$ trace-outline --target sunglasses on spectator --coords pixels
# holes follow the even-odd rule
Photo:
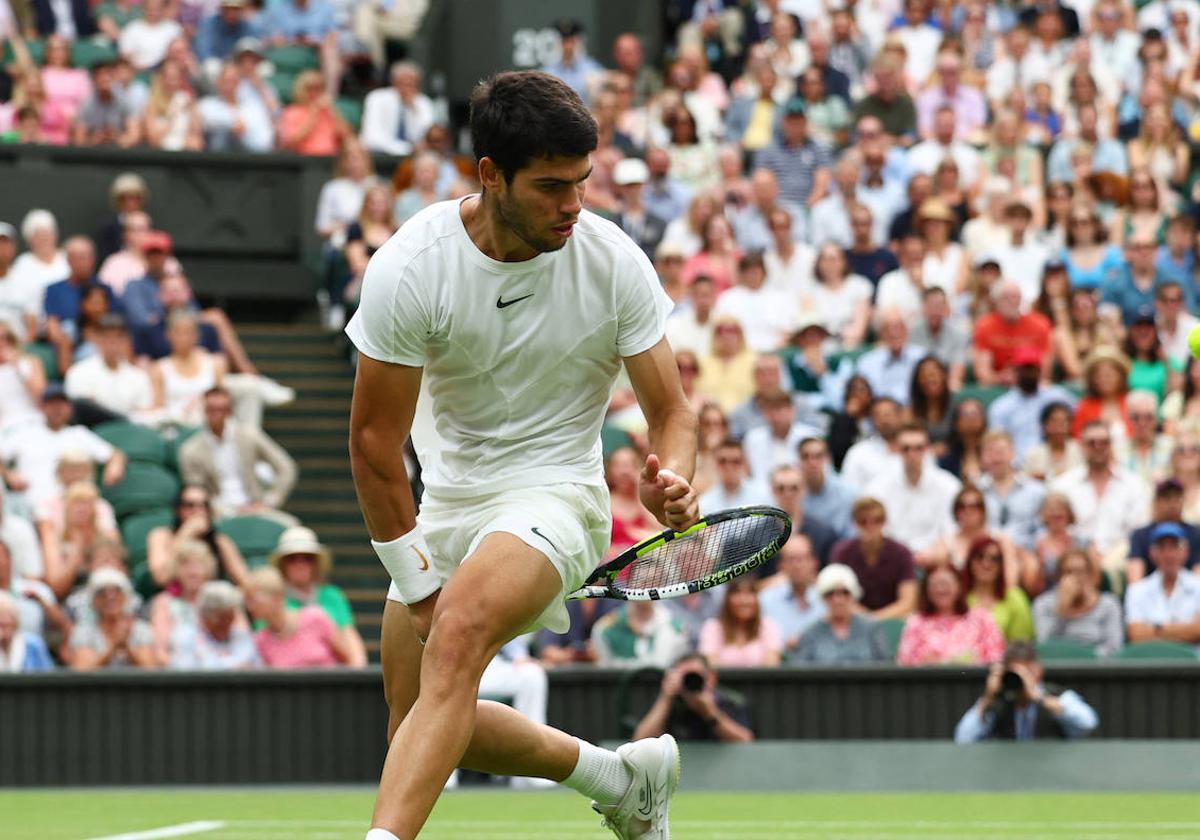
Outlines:
[[[205,507],[207,504],[207,499],[185,498],[180,500],[179,507],[184,508],[188,508]]]
[[[1184,300],[1182,295],[1162,295],[1157,299],[1164,304],[1181,304]]]
[[[772,488],[775,493],[791,492],[796,492],[800,490],[800,485],[797,483],[790,483],[786,484],[775,484]]]
[[[741,465],[744,463],[744,459],[740,457],[726,457],[722,458],[718,458],[717,461],[718,465]]]
[[[1095,448],[1106,447],[1111,444],[1111,439],[1107,438],[1093,438],[1085,439],[1081,442],[1086,446]]]
[[[999,563],[1002,559],[1001,555],[999,552],[992,550],[980,554],[973,558],[975,561]]]
[[[959,503],[956,507],[957,510],[976,509],[983,510],[985,506],[983,501],[964,501]]]

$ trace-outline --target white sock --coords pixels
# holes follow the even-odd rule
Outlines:
[[[395,835],[385,829],[377,828],[372,828],[367,834],[365,840],[400,840]]]
[[[620,756],[615,752],[603,749],[577,738],[579,746],[579,757],[575,768],[562,784],[594,800],[601,805],[615,805],[621,800],[632,784],[633,778]]]

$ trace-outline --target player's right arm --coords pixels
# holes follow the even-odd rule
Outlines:
[[[382,362],[360,353],[353,394],[350,423],[350,457],[355,488],[370,535],[374,541],[389,542],[416,528],[416,508],[403,456],[403,447],[412,426],[423,368]]]

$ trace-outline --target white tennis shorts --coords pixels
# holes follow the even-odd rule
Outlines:
[[[505,491],[471,499],[440,499],[427,491],[422,501],[418,522],[431,553],[430,568],[443,586],[462,562],[470,557],[487,535],[497,532],[510,533],[545,555],[558,572],[562,583],[561,596],[553,600],[527,631],[545,627],[556,633],[566,632],[570,625],[564,597],[579,588],[587,577],[602,561],[611,541],[611,511],[607,487],[565,483]],[[401,601],[394,583],[388,591],[388,600]]]

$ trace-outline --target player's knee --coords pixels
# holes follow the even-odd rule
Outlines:
[[[470,674],[478,676],[487,664],[489,641],[486,636],[486,628],[478,616],[469,610],[456,608],[440,612],[432,623],[425,652],[425,658],[432,661],[438,673],[444,676]]]

